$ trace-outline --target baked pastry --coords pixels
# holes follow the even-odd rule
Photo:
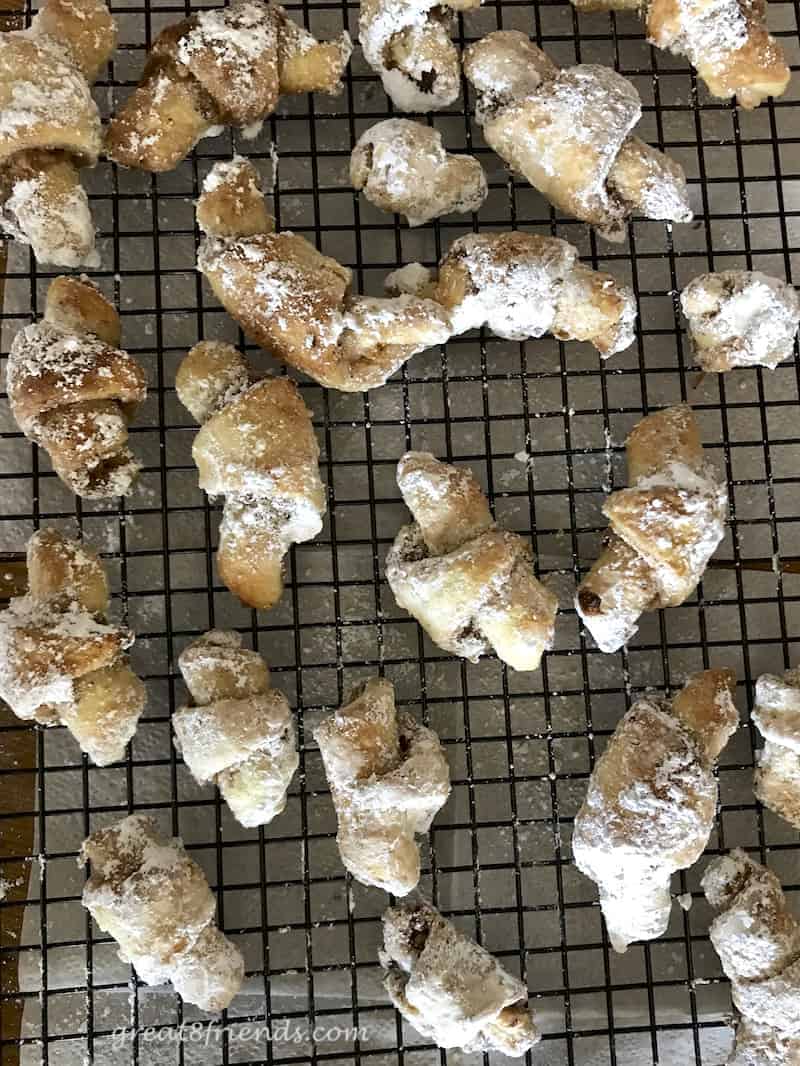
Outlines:
[[[290,232],[272,233],[272,220],[266,216],[255,169],[244,159],[212,169],[197,207],[198,223],[207,235],[198,253],[198,269],[206,276],[217,298],[253,340],[279,359],[300,370],[324,386],[347,391],[361,391],[381,385],[415,353],[450,338],[449,320],[441,307],[431,300],[404,295],[391,299],[351,295],[352,271],[317,251],[306,239]],[[252,228],[260,212],[262,230]]]
[[[379,958],[385,974],[385,986],[393,1004],[420,1034],[442,1048],[459,1048],[467,1052],[496,1051],[511,1057],[520,1057],[541,1039],[528,1003],[528,990],[521,981],[504,969],[488,951],[469,938],[428,903],[420,899],[403,902],[383,914],[384,946]]]
[[[702,370],[709,372],[725,372],[735,367],[764,366],[774,369],[778,363],[791,357],[800,322],[800,300],[794,287],[783,281],[756,271],[727,271],[701,275],[693,279],[681,294],[681,306],[688,323],[688,331],[696,361]]]
[[[478,7],[481,0],[449,0],[448,4],[438,4],[430,0],[361,0],[359,23],[359,38],[366,63],[380,75],[384,90],[396,108],[402,111],[430,111],[445,108],[456,100],[460,91],[461,62],[458,50],[450,39],[449,29],[454,13]]]
[[[238,948],[220,931],[215,920],[216,902],[201,867],[189,857],[180,839],[164,837],[152,817],[135,814],[90,835],[81,846],[81,861],[92,865],[81,899],[99,927],[117,942],[121,959],[132,964],[139,978],[149,986],[170,982],[182,1000],[209,1012],[224,1010],[240,989],[244,974],[244,960]]]
[[[695,589],[724,534],[727,511],[727,493],[710,464],[704,458],[697,422],[689,406],[678,405],[644,417],[632,430],[626,441],[630,487],[612,493],[602,509],[610,523],[603,553],[580,584],[575,601],[576,610],[599,647],[606,652],[616,651],[635,635],[639,618],[645,611],[682,604]]]
[[[636,303],[632,291],[607,273],[595,271],[579,262],[577,249],[563,240],[525,232],[469,234],[454,241],[440,263],[436,282],[420,264],[410,264],[385,279],[389,291],[411,292],[434,298],[449,315],[454,335],[485,326],[495,335],[515,341],[550,333],[562,340],[589,341],[605,358],[630,346],[635,336]]]
[[[782,677],[766,674],[758,678],[755,692],[756,702],[751,717],[766,741],[758,757],[758,763],[755,775],[755,794],[763,804],[800,830],[800,668],[784,672]]]
[[[128,353],[120,349],[120,321],[116,309],[87,278],[58,277],[49,286],[43,320],[22,329],[15,337],[8,356],[7,386],[11,411],[24,434],[47,451],[56,473],[72,491],[83,498],[104,498],[129,494],[141,466],[128,447],[128,424],[147,393],[144,370]]]
[[[572,844],[575,866],[598,884],[601,906],[613,948],[622,953],[634,941],[655,939],[666,930],[671,912],[670,880],[673,872],[690,867],[703,854],[714,824],[719,793],[713,770],[717,757],[738,725],[738,715],[732,699],[736,677],[728,670],[707,670],[694,675],[671,701],[648,695],[636,701],[620,722],[592,772],[586,797],[574,822]]]
[[[533,554],[528,543],[519,535],[499,528],[492,517],[487,500],[472,472],[438,461],[428,452],[407,452],[398,463],[397,482],[415,521],[401,528],[386,559],[386,576],[398,605],[414,616],[440,648],[473,661],[492,650],[515,670],[534,670],[539,667],[544,650],[552,645],[558,599],[535,578]]]
[[[509,166],[520,173],[558,209],[592,225],[606,240],[623,241],[628,219],[634,215],[656,220],[688,222],[692,219],[683,167],[630,133],[642,116],[641,100],[634,85],[610,68],[587,63],[560,70],[523,32],[497,30],[469,47],[464,53],[464,70],[477,95],[476,114],[487,142]]]
[[[182,706],[172,717],[176,747],[195,780],[201,784],[214,781],[239,823],[246,827],[265,825],[285,809],[287,791],[298,764],[296,727],[286,696],[270,687],[268,666],[257,652],[242,647],[242,639],[237,632],[214,630],[193,641],[180,654],[178,665],[192,699],[192,706]]]
[[[193,347],[180,365],[176,379],[177,397],[202,424],[191,451],[199,472],[199,485],[211,496],[225,496],[216,562],[223,582],[246,605],[267,610],[278,602],[283,590],[282,561],[292,544],[310,540],[320,532],[326,507],[325,490],[318,473],[319,448],[313,428],[312,416],[295,384],[286,378],[268,378],[253,383],[248,365],[236,349],[225,343],[203,341]]]
[[[157,173],[174,169],[202,137],[218,134],[224,126],[237,126],[248,136],[255,136],[265,118],[273,112],[281,95],[319,91],[335,94],[341,90],[340,80],[353,48],[346,32],[336,41],[321,43],[290,19],[282,7],[257,0],[234,0],[229,6],[200,12],[162,30],[153,45],[139,85],[107,127],[106,150],[110,158],[123,165]]]
[[[101,265],[95,246],[95,232],[86,192],[80,183],[79,168],[96,164],[101,150],[102,131],[99,113],[89,87],[116,48],[116,26],[104,0],[45,0],[28,29],[0,33],[0,228],[15,239],[31,246],[37,261],[68,267]]]
[[[766,0],[681,0],[572,0],[580,11],[640,10],[645,17],[648,41],[657,47],[669,50],[673,54],[686,56],[712,95],[724,99],[736,96],[738,104],[747,109],[755,108],[769,96],[779,97],[789,84],[790,72],[782,48],[766,28]]]
[[[709,903],[720,912],[710,925],[709,934],[731,984],[733,1002],[737,1012],[735,1045],[728,1061],[729,1066],[794,1066],[800,1059],[800,923],[790,910],[779,880],[774,873],[750,858],[739,848],[710,862],[702,880],[702,886]]]
[[[122,759],[147,700],[144,685],[131,671],[125,652],[135,641],[132,631],[106,621],[110,598],[108,581],[98,555],[51,528],[34,533],[27,545],[28,593],[12,599],[0,616],[0,696],[19,718],[45,726],[64,725],[97,766],[104,766]]]
[[[369,201],[382,210],[405,215],[409,226],[414,227],[451,212],[476,212],[487,197],[488,186],[482,166],[474,156],[450,154],[444,148],[439,130],[405,119],[393,118],[377,123],[362,134],[351,154],[350,179],[356,190],[362,190]]]
[[[393,684],[384,678],[373,678],[357,688],[344,706],[322,721],[313,733],[321,753],[338,820],[337,842],[344,865],[357,880],[402,897],[417,886],[420,876],[420,856],[415,836],[426,834],[436,813],[445,804],[450,792],[449,767],[436,733],[418,723],[410,713],[396,711]]]

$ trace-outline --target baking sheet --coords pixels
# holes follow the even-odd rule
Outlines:
[[[756,676],[798,662],[800,548],[796,365],[701,379],[692,366],[676,309],[676,292],[706,269],[750,266],[793,279],[800,215],[799,78],[782,99],[749,114],[710,100],[681,60],[649,49],[635,16],[577,16],[567,3],[489,3],[457,23],[464,42],[500,26],[533,33],[557,62],[610,62],[634,81],[646,106],[639,133],[683,162],[698,220],[688,227],[636,222],[623,246],[597,242],[580,223],[561,218],[487,149],[461,102],[432,119],[450,149],[474,150],[487,170],[492,192],[477,217],[479,230],[518,227],[565,237],[593,264],[635,285],[642,325],[635,347],[603,364],[588,346],[546,339],[520,344],[472,334],[414,358],[389,384],[364,396],[338,394],[301,381],[322,446],[330,509],[322,535],[292,552],[286,596],[272,612],[252,614],[222,587],[212,561],[220,510],[200,493],[190,451],[194,427],[173,393],[175,368],[200,336],[243,340],[196,272],[193,200],[211,163],[238,149],[271,175],[273,147],[280,159],[273,200],[279,227],[295,229],[350,266],[362,291],[378,293],[386,273],[414,259],[432,265],[451,240],[474,227],[460,215],[411,231],[353,194],[348,181],[349,150],[362,130],[390,112],[378,82],[356,52],[343,96],[285,99],[254,142],[223,136],[206,141],[173,173],[154,177],[101,164],[86,176],[101,234],[102,269],[92,276],[121,307],[124,343],[147,366],[151,392],[135,423],[133,444],[147,467],[123,508],[76,500],[53,476],[46,456],[23,439],[0,401],[0,551],[19,552],[37,524],[79,531],[106,555],[116,591],[114,608],[139,634],[132,661],[148,682],[150,702],[126,764],[102,770],[86,764],[63,729],[36,735],[36,772],[24,772],[18,752],[22,726],[0,726],[1,787],[12,805],[2,824],[33,827],[25,862],[3,864],[9,892],[0,910],[3,993],[3,1063],[15,1063],[10,1007],[23,1002],[21,1063],[314,1062],[391,1064],[478,1063],[484,1057],[438,1052],[396,1019],[382,992],[377,958],[384,894],[347,881],[335,850],[335,818],[310,730],[362,678],[381,671],[396,683],[398,699],[437,729],[446,745],[455,787],[425,849],[423,890],[526,981],[547,1039],[531,1055],[542,1066],[717,1066],[731,1042],[729,992],[706,936],[709,914],[698,887],[705,861],[675,880],[674,891],[694,894],[690,911],[676,905],[666,937],[618,957],[606,942],[594,887],[570,865],[570,830],[593,761],[628,704],[643,688],[673,686],[704,665],[735,668],[743,723],[720,760],[722,811],[708,853],[742,844],[769,861],[800,906],[799,834],[756,806],[752,795],[753,733],[746,720]],[[394,480],[395,460],[410,446],[474,468],[502,524],[533,537],[541,575],[561,599],[556,645],[538,674],[507,674],[493,658],[471,665],[445,656],[395,604],[383,577],[384,555],[405,514]],[[604,495],[625,482],[622,441],[643,412],[684,399],[695,406],[710,456],[728,480],[731,526],[697,597],[663,615],[648,615],[628,652],[603,656],[587,640],[570,605],[575,583],[599,552]],[[85,834],[133,810],[152,811],[167,831],[179,832],[218,890],[221,923],[245,952],[249,977],[222,1034],[180,1025],[207,1019],[166,990],[141,988],[79,905],[83,876],[74,859]],[[213,790],[197,788],[171,749],[169,715],[185,694],[175,666],[182,646],[209,626],[236,627],[264,654],[299,716],[303,752],[287,810],[261,833],[237,827]],[[115,4],[122,45],[95,96],[105,112],[128,93],[143,66],[146,44],[185,8],[182,3]],[[0,344],[4,354],[17,328],[41,310],[51,274],[35,267],[25,249],[9,248]],[[288,5],[320,37],[356,29],[357,4]],[[793,64],[798,58],[796,6],[773,1],[769,16]],[[12,933],[21,889],[27,898],[20,943]],[[261,369],[274,368],[268,356],[249,349]]]

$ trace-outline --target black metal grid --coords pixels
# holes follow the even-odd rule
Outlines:
[[[89,176],[104,266],[94,276],[122,309],[124,344],[149,367],[151,392],[132,433],[147,464],[139,490],[119,509],[76,502],[52,475],[47,458],[21,438],[3,403],[0,458],[0,551],[17,551],[41,523],[79,531],[109,559],[118,605],[139,634],[133,662],[148,683],[151,703],[125,763],[102,771],[86,763],[62,729],[37,734],[35,772],[5,762],[1,787],[19,798],[10,820],[35,819],[34,853],[5,864],[7,879],[31,872],[21,945],[6,936],[20,903],[0,902],[0,973],[18,960],[21,992],[3,984],[3,1006],[24,999],[22,1062],[190,1062],[473,1063],[484,1057],[439,1053],[396,1019],[381,993],[376,958],[384,896],[345,879],[334,845],[335,821],[309,726],[363,677],[380,671],[396,682],[398,698],[439,731],[452,761],[454,792],[432,831],[422,888],[527,981],[547,1037],[531,1061],[574,1066],[712,1066],[725,1058],[729,996],[706,935],[708,913],[698,889],[701,865],[675,881],[696,903],[687,914],[677,906],[666,937],[617,957],[607,946],[593,887],[570,864],[569,833],[594,758],[629,702],[647,686],[677,686],[688,672],[713,664],[735,668],[744,713],[757,675],[796,663],[800,621],[797,366],[698,379],[677,313],[677,292],[692,276],[711,267],[759,267],[791,280],[800,243],[800,78],[784,97],[749,114],[709,99],[684,62],[649,48],[634,17],[579,16],[565,3],[524,4],[508,0],[458,19],[457,35],[464,44],[499,26],[529,31],[557,61],[607,61],[635,82],[646,106],[640,134],[682,161],[690,180],[698,221],[682,228],[635,222],[626,245],[604,245],[505,172],[461,103],[431,118],[451,148],[474,151],[488,170],[491,193],[477,219],[451,217],[412,232],[354,195],[346,177],[350,149],[362,129],[391,112],[375,78],[356,54],[341,98],[305,97],[284,103],[256,141],[207,140],[172,174],[152,177],[102,164]],[[196,243],[192,201],[209,166],[236,148],[269,170],[271,141],[281,158],[273,205],[279,227],[295,229],[350,266],[363,289],[376,292],[385,273],[416,258],[432,266],[454,237],[469,229],[521,227],[566,237],[594,264],[631,281],[638,296],[641,326],[634,348],[604,364],[585,346],[542,340],[520,345],[487,336],[462,338],[414,359],[386,386],[363,397],[338,394],[301,381],[322,445],[331,509],[322,535],[292,553],[284,602],[270,614],[244,611],[220,585],[212,557],[219,511],[199,493],[189,451],[194,430],[174,396],[174,368],[200,336],[243,340],[193,269]],[[508,673],[490,658],[475,666],[445,656],[394,604],[383,577],[383,557],[404,515],[394,482],[394,463],[407,447],[426,448],[478,471],[501,522],[533,537],[541,574],[562,597],[557,644],[536,675]],[[728,480],[732,509],[730,530],[696,596],[681,608],[647,617],[627,652],[606,656],[590,646],[570,605],[573,586],[598,553],[602,497],[625,478],[621,441],[640,415],[683,398],[696,407],[710,454]],[[199,1015],[168,992],[138,986],[80,907],[75,853],[87,832],[133,810],[148,810],[185,841],[217,887],[221,923],[245,950],[249,981],[227,1018],[233,1030],[222,1039],[165,1050],[140,1035],[148,1024],[173,1030]],[[287,811],[261,833],[237,827],[213,791],[194,786],[170,745],[169,714],[183,697],[175,663],[182,645],[211,625],[239,627],[264,654],[300,717],[301,763]],[[752,797],[753,729],[741,729],[722,755],[722,809],[710,851],[742,844],[770,862],[790,889],[800,889],[798,834],[758,808]],[[122,44],[96,94],[106,109],[135,83],[151,40],[185,4],[114,5]],[[19,326],[38,313],[51,274],[37,268],[25,250],[12,247],[5,276],[2,352]],[[365,1026],[363,1040],[235,1041],[235,1022],[283,1020],[299,1025]],[[356,3],[290,3],[294,16],[323,36],[357,24]],[[797,3],[772,2],[769,16],[792,61],[798,61]],[[120,1025],[140,1032],[118,1050],[111,1034]],[[0,1031],[1,1062],[14,1062],[14,1040]],[[23,727],[9,726],[0,737],[0,758]]]

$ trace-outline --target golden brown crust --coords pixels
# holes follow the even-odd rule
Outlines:
[[[374,885],[396,895],[405,895],[417,885],[420,875],[420,854],[414,836],[426,834],[437,811],[445,804],[450,791],[449,768],[437,735],[415,721],[411,715],[396,711],[392,682],[376,677],[359,686],[346,704],[321,722],[314,732],[322,757],[338,818],[337,842],[344,865],[361,883]]]
[[[37,261],[68,267],[98,267],[100,263],[95,247],[95,232],[87,195],[81,184],[79,172],[73,157],[60,150],[26,149],[10,157],[0,168],[0,223],[5,232],[23,243],[30,245]]]
[[[63,266],[99,266],[87,195],[80,184],[77,167],[96,163],[103,143],[100,116],[89,87],[112,52],[116,41],[116,24],[103,0],[45,0],[29,29],[0,33],[0,198],[2,205],[1,225],[15,239],[31,245],[37,260]]]
[[[140,467],[127,447],[127,425],[146,393],[144,370],[126,351],[111,346],[92,331],[95,326],[107,337],[115,336],[119,325],[114,309],[87,280],[60,278],[51,286],[44,320],[20,331],[14,339],[8,359],[8,393],[12,411],[24,433],[47,450],[57,473],[74,492],[87,498],[127,494]]]
[[[33,420],[44,413],[60,408],[88,401],[114,400],[124,404],[138,403],[144,396],[144,376],[141,367],[129,357],[119,358],[127,354],[104,345],[97,353],[92,353],[91,366],[77,377],[65,376],[56,365],[32,366],[24,370],[14,367],[13,383],[10,387],[11,404],[16,418],[23,427],[32,427]]]
[[[558,302],[552,329],[553,335],[562,340],[574,340],[591,343],[604,359],[631,345],[635,327],[636,307],[629,288],[621,283],[611,274],[576,263],[573,268]]]
[[[251,385],[252,376],[247,365],[229,345],[201,343],[187,355],[178,373],[179,398],[195,413],[207,419],[194,439],[193,455],[200,474],[200,487],[212,495],[225,497],[217,561],[222,580],[245,603],[264,610],[274,605],[282,594],[282,561],[292,543],[310,539],[319,532],[326,504],[318,469],[319,449],[309,411],[294,383],[284,378],[266,379]]]
[[[34,599],[40,601],[58,600],[66,605],[74,601],[83,609],[93,614],[102,614],[107,611],[110,600],[110,590],[107,576],[99,557],[76,542],[67,541],[57,530],[45,529],[38,532],[28,543],[27,552],[29,567],[28,590]]]
[[[242,646],[242,639],[236,632],[215,630],[206,633],[186,647],[179,658],[179,667],[191,696],[191,704],[178,709],[172,720],[176,745],[194,779],[201,784],[214,781],[240,824],[251,827],[267,824],[285,808],[287,791],[298,764],[295,723],[284,694],[270,688],[268,668],[259,654]]]
[[[8,610],[0,618],[0,694],[19,717],[49,725],[66,724],[81,747],[99,766],[120,760],[134,732],[146,699],[143,683],[131,672],[124,653],[134,640],[129,630],[106,623],[105,618],[109,603],[109,588],[101,562],[95,554],[53,530],[36,532],[29,542],[27,552],[29,592],[12,600]]]
[[[398,463],[398,482],[405,501],[412,513],[427,547],[434,554],[441,555],[451,551],[495,525],[488,502],[478,481],[470,470],[439,462],[429,452],[407,452]]]
[[[135,167],[153,172],[172,171],[215,123],[216,113],[213,103],[195,79],[174,64],[154,62],[148,69],[142,81],[128,98],[122,110],[109,122],[105,132],[105,151],[110,158],[124,166]]]
[[[0,160],[5,161],[17,152],[26,149],[64,150],[82,163],[91,165],[97,161],[101,148],[99,115],[84,77],[50,38],[13,31],[0,34],[0,115],[4,116],[0,128]],[[35,96],[23,86],[30,86],[30,71],[36,71]]]
[[[739,722],[732,700],[736,690],[736,673],[729,669],[709,669],[691,676],[680,691],[673,697],[672,704],[673,713],[691,733],[695,735],[708,760],[712,762],[718,758]]]
[[[278,47],[279,21],[267,6],[238,1],[229,8],[195,15],[161,33],[153,48],[153,55],[170,60],[190,73],[214,102],[219,121],[225,124],[245,126],[272,112],[277,104],[279,93]],[[251,37],[247,45],[241,37]]]
[[[647,31],[649,39],[657,46],[688,57],[713,95],[720,98],[736,97],[739,105],[750,110],[770,96],[779,97],[789,84],[790,72],[782,48],[766,29],[766,0],[727,0],[723,3],[712,4],[707,0],[651,0],[647,9]]]
[[[85,279],[62,275],[51,282],[46,298],[45,320],[52,325],[74,334],[90,332],[110,347],[117,347],[121,339],[121,322],[116,307],[93,284],[87,283]]]
[[[649,219],[688,223],[693,219],[685,172],[678,162],[659,150],[647,144],[633,134],[626,138],[610,168],[607,180],[607,186],[610,196],[623,204],[628,215],[639,215]]]
[[[512,167],[521,173],[559,209],[593,225],[606,240],[624,240],[626,221],[634,213],[658,220],[688,221],[692,218],[682,167],[630,135],[641,114],[641,103],[635,87],[612,69],[588,63],[560,70],[523,34],[517,31],[497,31],[467,48],[463,67],[478,96],[476,108],[488,144]]]
[[[656,574],[664,570],[669,571],[669,587],[660,589],[660,602],[662,606],[676,606],[682,603],[696,583],[695,577],[697,565],[691,551],[698,538],[698,515],[694,496],[678,486],[663,486],[657,489],[649,488],[642,489],[632,488],[618,490],[605,502],[604,511],[614,532],[642,557]]]
[[[115,50],[117,39],[117,28],[111,13],[103,0],[46,0],[33,21],[34,32],[48,35],[66,49],[74,63],[89,83],[93,83]]]
[[[281,94],[297,94],[309,92],[320,92],[337,96],[342,90],[341,79],[352,50],[350,39],[346,33],[334,41],[318,42],[302,27],[284,14],[279,21],[278,50],[279,86]]]
[[[218,411],[198,432],[194,447],[199,466],[202,485],[212,494],[227,492],[247,495],[264,481],[275,494],[290,496],[299,491],[308,477],[314,482],[317,501],[322,494],[315,475],[319,449],[311,421],[311,415],[295,383],[286,378],[269,378],[256,383]]]
[[[594,271],[578,263],[576,248],[562,240],[524,232],[470,234],[455,241],[440,263],[438,282],[432,296],[449,312],[454,334],[485,325],[496,335],[514,340],[540,336],[549,331],[563,339],[576,339],[592,343],[604,357],[628,347],[633,340],[636,306],[633,293],[608,274]]]
[[[633,482],[657,473],[665,464],[680,462],[698,471],[703,463],[703,449],[698,422],[689,404],[680,404],[653,413],[634,425],[625,442],[629,474],[629,480]]]
[[[385,299],[350,296],[351,272],[335,260],[320,253],[305,238],[292,233],[252,232],[254,194],[249,163],[240,160],[216,166],[207,178],[197,209],[210,233],[198,252],[198,267],[207,278],[219,300],[250,337],[276,357],[329,387],[358,392],[381,384],[414,353],[450,337],[450,323],[443,309],[432,301],[407,296]],[[238,193],[244,179],[248,183],[246,196]]]
[[[631,487],[613,492],[602,509],[611,523],[609,545],[578,588],[575,604],[579,614],[603,651],[615,651],[635,635],[637,618],[647,609],[682,604],[698,584],[711,555],[723,537],[728,499],[712,468],[705,463],[696,419],[688,405],[679,405],[645,417],[634,427],[626,442]]]
[[[351,281],[350,271],[334,260],[321,254],[303,237],[288,232],[253,235],[226,242],[209,239],[200,249],[198,264],[219,299],[252,339],[275,356],[329,386],[333,384],[339,370],[338,338],[341,312]],[[274,291],[259,299],[260,291],[271,279]]]
[[[776,874],[738,849],[711,860],[700,882],[708,903],[719,912],[710,925],[709,935],[730,984],[733,1003],[736,1008],[736,1039],[729,1066],[795,1066],[800,1049],[797,1006],[800,999],[800,923],[792,911]]]
[[[670,878],[675,871],[694,864],[706,846],[713,827],[717,800],[717,787],[713,772],[714,761],[738,725],[738,715],[732,699],[736,678],[730,670],[708,670],[692,676],[672,701],[647,696],[638,700],[624,716],[592,772],[587,795],[574,823],[573,851],[577,867],[599,885],[601,905],[614,949],[623,952],[632,941],[653,939],[665,931],[671,911]]]
[[[491,649],[515,670],[537,670],[544,651],[552,645],[558,599],[536,579],[533,569],[534,558],[527,543],[519,535],[498,529],[479,497],[479,490],[469,474],[452,470],[428,453],[407,453],[398,463],[398,483],[406,503],[419,520],[400,529],[386,562],[387,579],[399,605],[415,617],[441,648],[474,661]]]
[[[474,156],[450,154],[444,148],[441,134],[434,128],[404,119],[394,118],[377,123],[362,134],[352,152],[350,162],[350,180],[355,189],[363,189],[367,199],[382,210],[404,214],[410,226],[417,226],[448,213],[477,211],[486,198],[488,187],[482,166]]]
[[[789,84],[790,72],[783,50],[767,29],[765,0],[669,0],[573,0],[575,7],[580,11],[639,10],[645,13],[648,38],[652,44],[688,58],[713,96],[721,98],[736,96],[740,106],[749,109],[757,107],[768,96],[780,96]]]
[[[133,815],[91,834],[82,844],[81,861],[91,863],[91,873],[84,888],[82,901],[101,929],[117,940],[122,960],[132,963],[140,979],[151,986],[171,981],[178,996],[206,1011],[225,1010],[241,986],[244,974],[244,960],[238,948],[219,931],[215,917],[216,904],[202,869],[189,857],[180,839],[164,837],[151,816]]]
[[[274,221],[267,210],[258,171],[248,160],[236,155],[230,163],[217,164],[214,172],[219,183],[207,180],[197,206],[197,222],[204,233],[218,237],[250,236],[261,233],[271,233],[274,229]]]
[[[107,152],[117,163],[156,172],[173,169],[198,141],[220,123],[246,127],[262,120],[275,109],[280,94],[320,90],[334,93],[351,51],[348,37],[322,45],[289,19],[283,8],[256,0],[235,0],[229,7],[202,12],[164,29],[155,42],[142,81],[121,110],[109,123],[106,139]]]
[[[260,507],[251,501],[226,500],[217,556],[217,565],[222,583],[246,605],[261,610],[269,610],[280,601],[284,588],[283,570],[285,557],[291,545],[284,537],[271,507]],[[312,537],[319,530],[313,528]]]
[[[192,348],[178,367],[175,385],[178,399],[187,408],[198,423],[202,424],[245,389],[252,382],[252,370],[238,350],[226,342],[216,341],[201,341]]]

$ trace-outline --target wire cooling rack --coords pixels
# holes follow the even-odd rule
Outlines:
[[[571,865],[570,830],[594,759],[624,710],[643,688],[678,685],[690,671],[710,665],[734,667],[744,717],[759,673],[797,663],[800,628],[800,444],[797,365],[701,378],[693,369],[677,311],[677,292],[691,277],[710,268],[755,267],[793,280],[800,243],[800,77],[783,98],[750,114],[709,99],[683,61],[649,49],[634,16],[577,16],[568,4],[508,2],[471,12],[456,28],[462,44],[500,26],[531,33],[558,62],[608,62],[634,81],[646,106],[639,133],[681,161],[689,176],[697,221],[684,227],[636,221],[625,245],[599,243],[580,223],[560,218],[488,150],[463,103],[431,118],[450,148],[474,151],[488,170],[491,192],[477,219],[452,217],[412,231],[355,196],[348,182],[348,153],[362,130],[391,111],[376,79],[355,54],[342,96],[286,99],[255,141],[207,140],[174,173],[153,177],[102,163],[88,175],[104,266],[93,276],[121,307],[124,343],[148,368],[151,392],[132,433],[146,464],[138,490],[118,509],[74,500],[0,407],[0,551],[16,553],[42,523],[81,533],[104,553],[115,582],[115,605],[140,635],[132,658],[149,685],[150,705],[124,764],[101,770],[89,765],[63,730],[34,733],[5,712],[0,737],[0,853],[5,901],[0,904],[1,1066],[100,1063],[265,1063],[473,1064],[485,1058],[437,1051],[397,1019],[382,991],[376,958],[385,896],[346,879],[336,852],[334,815],[310,728],[363,677],[382,672],[396,683],[398,698],[438,731],[447,747],[455,786],[424,851],[423,891],[527,981],[546,1038],[530,1060],[548,1066],[717,1066],[730,1044],[728,989],[707,938],[708,912],[698,888],[703,864],[674,881],[688,911],[676,905],[667,935],[618,957],[608,948],[593,887]],[[342,395],[301,381],[321,443],[331,506],[323,534],[291,554],[285,597],[273,612],[257,614],[240,607],[218,581],[213,555],[219,512],[199,491],[189,449],[195,430],[173,393],[176,365],[198,337],[242,339],[195,271],[194,200],[210,164],[237,149],[271,169],[271,143],[280,158],[272,205],[280,227],[294,229],[349,266],[363,291],[378,292],[385,273],[415,259],[432,266],[453,238],[468,230],[516,227],[565,236],[591,262],[634,285],[641,323],[635,347],[603,364],[587,346],[542,340],[519,344],[473,334],[415,358],[388,385],[367,395]],[[410,446],[471,466],[482,479],[501,523],[533,537],[541,575],[562,600],[556,647],[537,674],[509,674],[492,657],[475,666],[444,655],[394,603],[383,576],[384,553],[405,515],[394,481],[395,460]],[[602,497],[625,480],[622,441],[641,414],[682,399],[693,403],[711,456],[728,481],[732,513],[729,532],[696,596],[680,608],[647,617],[626,652],[604,656],[588,642],[571,607],[571,591],[599,551]],[[145,810],[182,837],[217,889],[221,923],[246,953],[248,980],[225,1019],[210,1030],[168,990],[141,987],[79,905],[83,876],[74,859],[86,833],[128,812]],[[261,833],[238,828],[214,791],[195,786],[171,747],[169,714],[184,696],[175,663],[184,643],[210,626],[239,628],[266,657],[298,713],[302,760],[286,811]],[[800,888],[799,834],[756,806],[751,790],[754,732],[747,724],[725,749],[720,772],[722,809],[709,852],[742,844],[769,861],[789,890]],[[154,2],[115,6],[121,46],[95,94],[105,112],[137,81],[151,39],[188,6]],[[10,247],[4,277],[2,352],[18,328],[41,311],[49,278],[22,248]],[[293,14],[322,37],[357,26],[356,3],[289,4]],[[769,21],[797,64],[797,5],[772,0]]]

